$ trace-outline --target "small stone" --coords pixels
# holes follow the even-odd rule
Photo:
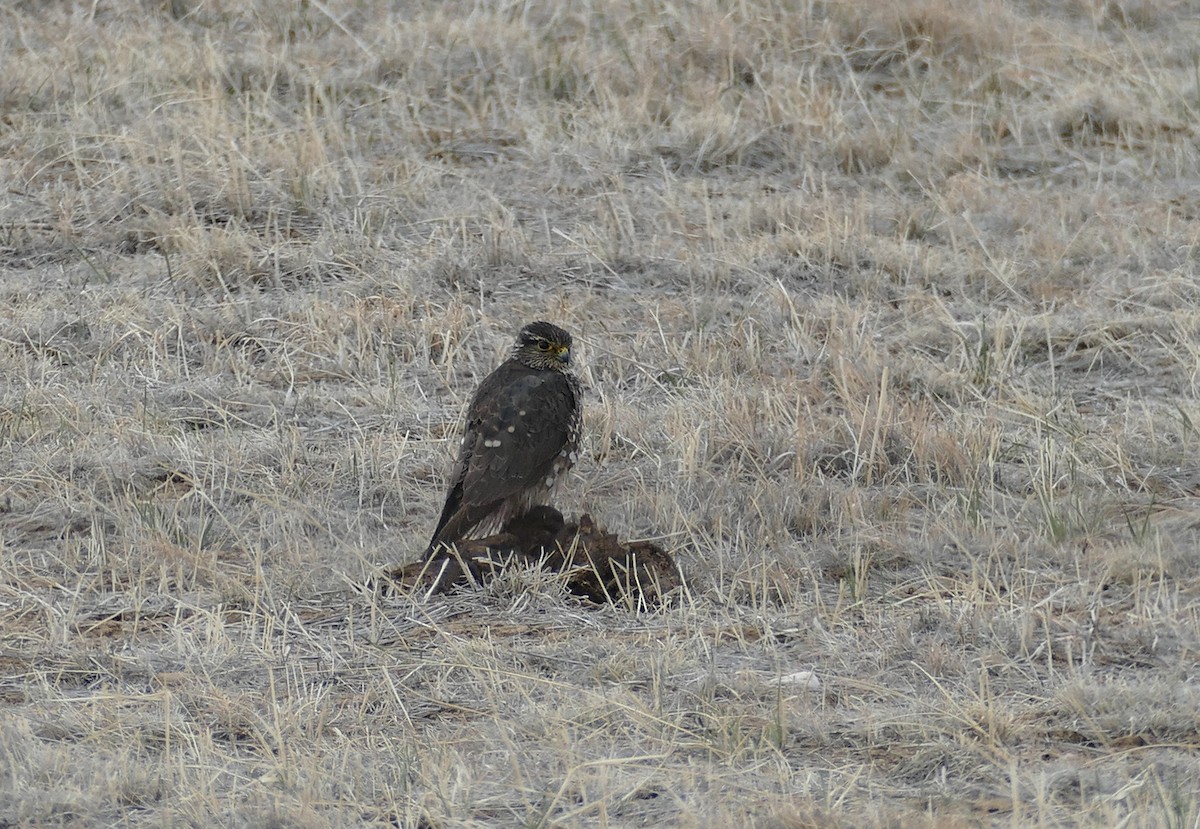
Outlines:
[[[793,685],[810,690],[815,691],[821,689],[821,683],[815,672],[809,671],[798,671],[781,676],[778,681],[782,684]]]

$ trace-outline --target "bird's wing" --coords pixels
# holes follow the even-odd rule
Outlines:
[[[468,505],[488,504],[514,496],[545,478],[551,470],[555,459],[568,443],[578,402],[569,379],[559,372],[520,368],[497,377],[494,384],[485,379],[469,409],[463,457],[462,503]]]

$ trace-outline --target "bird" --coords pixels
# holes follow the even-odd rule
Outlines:
[[[427,560],[454,543],[464,540],[471,531],[499,527],[538,506],[577,460],[582,420],[581,386],[571,367],[573,336],[554,324],[539,320],[522,326],[507,359],[480,383],[466,410],[461,447],[450,477],[444,506],[425,553]]]

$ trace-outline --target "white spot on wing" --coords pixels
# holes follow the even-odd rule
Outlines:
[[[545,480],[545,486],[548,488],[552,488],[555,482],[555,478],[549,475]]]
[[[507,428],[507,432],[511,434],[515,432],[515,426],[510,424]]]

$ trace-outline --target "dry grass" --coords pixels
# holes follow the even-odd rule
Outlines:
[[[660,3],[190,0],[27,1],[0,8],[0,431],[5,463],[0,485],[0,826],[764,827],[1200,826],[1200,404],[1199,18],[1185,0]],[[435,516],[463,402],[523,320],[554,319],[580,335],[588,447],[562,502],[627,538],[653,537],[679,557],[691,586],[674,607],[650,615],[579,604],[540,573],[509,574],[482,591],[426,601],[376,598],[357,589],[375,570],[416,556]]]

